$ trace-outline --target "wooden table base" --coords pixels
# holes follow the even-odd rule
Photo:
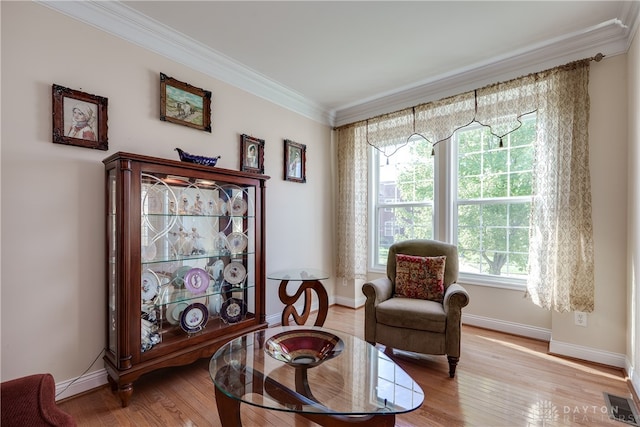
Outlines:
[[[285,305],[282,315],[281,323],[283,327],[289,325],[289,317],[292,316],[297,325],[305,325],[311,311],[312,299],[312,289],[316,293],[319,301],[319,305],[317,317],[314,326],[323,326],[327,316],[329,304],[328,303],[328,295],[320,280],[313,280],[304,280],[296,292],[292,295],[287,294],[287,285],[290,280],[282,280],[279,286],[279,298]],[[303,311],[300,315],[294,305],[303,294],[304,296],[304,306]]]
[[[270,397],[294,407],[300,408],[304,405],[315,404],[322,405],[310,396],[304,395],[307,393],[311,394],[306,378],[306,372],[296,371],[296,386],[299,390],[293,391],[286,388],[276,381],[257,372],[249,370],[246,374],[252,376],[253,392],[262,393],[263,387]],[[291,411],[322,426],[333,427],[348,427],[364,423],[368,427],[393,427],[395,423],[395,414],[381,414],[357,416],[338,415],[329,413],[307,413]],[[240,400],[230,397],[216,387],[215,392],[216,403],[222,427],[241,427]],[[220,375],[226,375],[221,371]],[[244,374],[240,377],[244,380]]]

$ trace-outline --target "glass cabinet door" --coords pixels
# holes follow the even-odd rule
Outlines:
[[[155,349],[197,334],[255,318],[256,307],[255,294],[255,235],[256,229],[255,186],[242,187],[226,183],[177,176],[143,173],[141,185],[141,278],[140,282],[141,352],[151,354]]]
[[[108,324],[107,327],[107,348],[111,353],[116,354],[117,350],[118,323],[117,314],[117,241],[117,229],[116,224],[117,218],[116,201],[117,199],[116,194],[117,190],[116,185],[116,169],[111,169],[107,176],[107,284],[108,290],[107,313]]]

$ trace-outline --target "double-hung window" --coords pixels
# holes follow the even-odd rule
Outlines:
[[[527,274],[530,214],[532,191],[533,146],[536,133],[536,116],[532,114],[523,118],[519,129],[500,140],[490,133],[489,129],[478,124],[473,124],[455,132],[450,141],[442,142],[432,156],[432,145],[427,141],[416,136],[388,159],[379,151],[372,149],[372,212],[371,240],[373,270],[385,268],[389,245],[407,239],[424,238],[448,241],[458,246],[461,278],[464,282],[503,285],[523,285]]]

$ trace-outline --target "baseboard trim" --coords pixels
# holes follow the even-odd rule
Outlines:
[[[569,343],[557,341],[552,339],[549,345],[549,353],[551,354],[575,358],[600,364],[621,368],[625,368],[626,364],[625,362],[626,356],[622,354],[610,352],[589,347],[577,345]]]
[[[552,331],[548,329],[494,319],[476,315],[463,313],[462,320],[463,324],[475,326],[544,341],[549,342],[549,353],[555,355],[569,357],[600,364],[621,368],[627,367],[625,355],[606,351],[589,347],[562,342],[552,339]],[[640,378],[636,377],[634,387],[636,390],[640,389]]]
[[[347,308],[357,309],[363,306],[365,306],[364,305],[366,301],[366,297],[362,296],[364,297],[357,299],[338,296],[337,295],[334,299],[336,304],[342,306],[349,307]]]
[[[628,380],[631,384],[631,387],[634,394],[634,398],[638,401],[637,397],[640,396],[640,376],[637,371],[634,369],[630,359],[627,357],[625,360],[625,369]]]
[[[106,370],[104,368],[73,379],[62,382],[56,384],[56,401],[74,396],[94,389],[102,386],[108,383],[107,374]]]
[[[276,326],[274,325],[279,325],[281,322],[281,317],[282,317],[281,313],[277,313],[270,315],[266,316],[266,323],[267,321],[269,327]]]
[[[502,332],[517,335],[548,342],[551,340],[551,330],[543,328],[496,319],[470,314],[462,313],[462,323],[469,325]]]

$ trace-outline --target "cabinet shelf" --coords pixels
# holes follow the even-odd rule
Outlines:
[[[237,218],[241,219],[254,218],[254,215],[234,215],[218,214],[214,215],[208,214],[182,214],[160,213],[145,213],[144,216],[151,217],[171,217],[194,218],[207,218],[212,219]]]
[[[255,288],[255,285],[249,284],[248,285],[234,286],[225,289],[221,289],[210,291],[206,291],[201,294],[193,294],[185,291],[183,294],[175,294],[178,296],[171,297],[169,296],[165,299],[162,298],[162,289],[159,296],[153,300],[145,301],[143,303],[143,313],[145,308],[149,309],[154,308],[159,309],[170,304],[182,302],[200,302],[204,298],[219,296],[226,296],[227,294],[239,292],[245,292]]]
[[[120,152],[104,160],[106,176],[106,223],[107,245],[106,280],[108,297],[106,326],[107,346],[104,359],[109,381],[119,395],[123,407],[128,405],[133,393],[133,384],[140,376],[161,368],[191,363],[198,358],[210,356],[221,346],[230,340],[246,333],[267,327],[265,316],[265,239],[264,235],[265,185],[268,176]]]
[[[193,261],[210,259],[214,258],[215,259],[225,258],[238,259],[256,254],[255,250],[250,252],[228,253],[220,252],[216,252],[200,254],[190,255],[177,255],[161,259],[154,259],[147,261],[142,261],[141,265],[149,265],[166,263],[177,262]]]
[[[243,319],[234,324],[227,324],[219,317],[210,318],[202,331],[191,334],[187,334],[178,326],[165,326],[162,330],[163,341],[156,346],[154,350],[158,356],[174,352],[176,348],[183,348],[185,342],[191,345],[199,344],[208,335],[212,334],[220,336],[224,336],[231,327],[238,328],[243,331],[245,328],[250,327],[255,324],[255,313],[247,313]],[[151,354],[142,352],[142,359],[145,360]]]

